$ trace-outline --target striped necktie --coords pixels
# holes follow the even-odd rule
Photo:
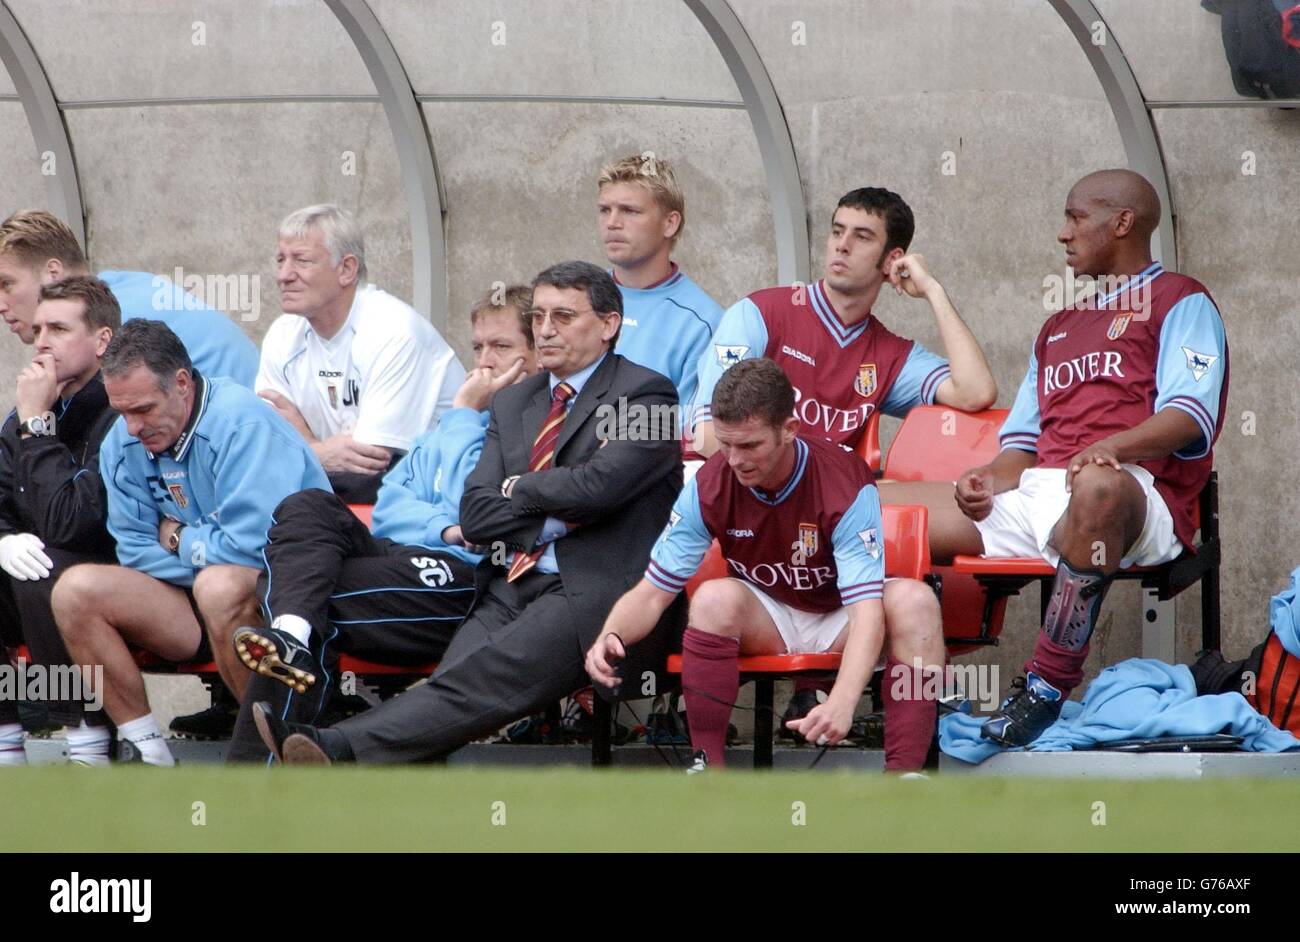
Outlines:
[[[553,389],[551,406],[532,447],[529,464],[529,472],[545,471],[553,466],[556,447],[566,416],[566,403],[575,393],[569,384],[561,382]],[[527,553],[517,552],[507,575],[507,581],[512,582],[534,567],[548,546],[544,544]]]

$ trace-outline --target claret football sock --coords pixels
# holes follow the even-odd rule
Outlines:
[[[914,771],[923,768],[935,732],[937,719],[937,697],[940,686],[941,677],[929,677],[926,669],[903,663],[891,655],[887,657],[884,680],[885,720],[884,740],[885,754],[885,770],[892,772]]]
[[[737,639],[712,634],[688,627],[683,637],[682,681],[692,748],[704,752],[710,767],[722,767],[725,763],[725,743],[728,723],[738,693],[739,683],[738,657],[740,644]]]

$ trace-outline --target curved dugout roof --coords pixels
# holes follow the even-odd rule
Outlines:
[[[446,321],[445,202],[436,154],[470,160],[453,138],[463,129],[496,128],[499,159],[530,159],[511,144],[513,108],[552,108],[557,116],[554,148],[574,147],[567,127],[577,121],[602,147],[608,126],[671,105],[676,115],[659,129],[678,152],[698,133],[728,138],[746,118],[766,186],[766,210],[747,205],[743,186],[732,212],[747,213],[741,228],[769,225],[780,281],[807,280],[810,270],[808,185],[813,191],[812,218],[819,219],[827,188],[808,152],[827,124],[854,127],[851,110],[865,80],[885,97],[957,84],[994,94],[1016,88],[1037,70],[1055,70],[1066,87],[1088,81],[1078,62],[1040,62],[1032,44],[1014,62],[997,52],[987,33],[1013,20],[1029,32],[1069,29],[1104,95],[1129,164],[1152,179],[1168,209],[1173,209],[1150,109],[1209,102],[1240,105],[1224,63],[1219,19],[1196,0],[1180,0],[1179,7],[1115,0],[1050,0],[1051,11],[1032,0],[1008,0],[1002,24],[971,19],[969,34],[955,32],[949,18],[902,49],[872,48],[870,38],[880,25],[865,4],[834,0],[819,6],[813,29],[833,28],[832,55],[802,55],[798,34],[808,8],[792,0],[645,0],[601,6],[562,0],[540,8],[509,0],[492,16],[475,5],[384,0],[263,0],[89,5],[68,0],[0,1],[0,117],[21,107],[38,155],[54,154],[55,173],[21,172],[20,195],[43,184],[46,205],[65,218],[85,241],[83,190],[76,159],[95,159],[131,140],[149,139],[149,109],[212,107],[238,134],[256,103],[280,106],[265,131],[354,122],[370,150],[352,157],[397,163],[410,233],[392,233],[392,205],[361,213],[373,251],[388,242],[408,244],[412,303],[442,326]],[[1173,212],[1166,212],[1155,249],[1176,266]],[[591,181],[572,184],[539,178],[537,185],[577,196]],[[122,180],[174,199],[156,173],[136,181]],[[897,0],[890,11],[925,15],[925,0]],[[286,162],[312,163],[308,151],[286,143]],[[802,106],[817,96],[831,102],[809,121]],[[134,120],[136,136],[95,143]],[[737,177],[755,160],[736,143]],[[372,141],[377,119],[386,123],[392,142]],[[467,49],[466,36],[485,32],[492,38]],[[898,123],[903,135],[920,129],[909,115]],[[616,62],[589,51],[617,48]],[[68,42],[68,36],[94,36],[95,42]],[[845,88],[843,113],[832,107]]]

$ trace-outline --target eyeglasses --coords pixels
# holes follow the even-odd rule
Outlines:
[[[578,311],[562,308],[557,308],[548,312],[540,309],[527,310],[526,315],[530,320],[534,330],[541,328],[548,317],[557,328],[565,328],[569,326],[581,315],[587,313],[596,313],[593,308],[582,311]]]

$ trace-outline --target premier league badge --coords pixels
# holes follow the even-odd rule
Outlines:
[[[1124,313],[1116,316],[1112,321],[1107,331],[1107,337],[1111,340],[1117,340],[1123,335],[1132,319],[1133,315],[1130,313]]]
[[[854,390],[864,397],[870,397],[877,388],[877,369],[875,363],[864,363],[859,366],[854,385]]]
[[[742,360],[749,351],[749,345],[729,345],[715,344],[718,364],[726,369]]]
[[[1185,354],[1187,367],[1192,373],[1197,382],[1212,368],[1219,358],[1218,355],[1200,353],[1186,346],[1180,347]]]
[[[870,528],[863,531],[859,531],[858,535],[861,540],[868,555],[874,559],[879,557],[882,549],[879,539],[878,530],[875,528]]]

